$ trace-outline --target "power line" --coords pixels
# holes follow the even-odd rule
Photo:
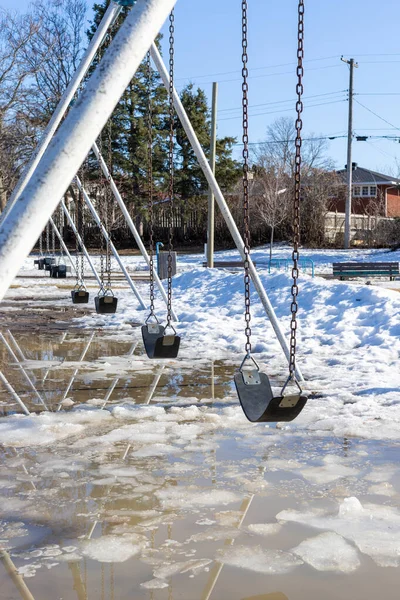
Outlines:
[[[215,73],[193,76],[176,78],[176,80],[183,80],[198,79],[206,77],[216,77],[220,76],[233,74],[237,74],[239,72],[238,68],[237,70]],[[259,67],[254,67],[250,69],[251,72],[266,69],[270,69],[284,67],[288,66],[297,65],[297,62],[287,62],[289,63],[284,63]],[[333,55],[331,56],[312,59],[309,59],[303,62],[314,62],[333,59],[338,57],[338,55]]]
[[[375,112],[367,107],[356,99],[355,98],[355,102],[356,102],[366,110],[375,116],[379,119],[391,126],[393,128],[400,131],[400,128],[394,125],[390,122],[384,118],[379,115]]]
[[[262,116],[280,113],[287,112],[294,112],[294,108],[290,108],[286,109],[282,109],[273,111],[266,112],[256,113],[249,115],[251,118]],[[305,109],[323,106],[346,102],[346,99],[342,99],[329,102],[305,105]],[[221,121],[239,119],[242,117],[240,116],[234,116],[232,117],[226,117],[218,120]]]
[[[273,105],[291,103],[295,104],[296,98],[292,98],[287,100],[282,100],[249,106],[250,109]],[[335,92],[331,92],[320,94],[308,96],[304,96],[304,99],[309,99],[321,97],[332,96],[344,93],[348,91],[344,89],[345,90],[339,90]],[[221,113],[224,112],[228,112],[242,110],[242,107],[231,108],[221,109],[217,112]]]

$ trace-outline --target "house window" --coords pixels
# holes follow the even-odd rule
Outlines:
[[[362,186],[362,196],[364,197],[368,197],[369,195],[369,186]]]
[[[372,197],[376,197],[377,195],[377,186],[370,186],[370,196]]]
[[[359,186],[354,186],[353,191],[353,196],[357,197],[361,196],[361,187]]]

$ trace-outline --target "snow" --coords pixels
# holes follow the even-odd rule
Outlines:
[[[400,565],[400,511],[395,507],[370,504],[362,505],[360,501],[354,497],[343,499],[336,514],[329,511],[325,513],[309,511],[305,512],[285,510],[276,515],[277,520],[298,522],[317,529],[322,529],[331,531],[354,543],[361,552],[371,557],[379,567],[396,567]]]
[[[347,573],[354,571],[360,566],[360,562],[357,551],[347,542],[340,536],[335,533],[327,532],[312,538],[307,539],[300,543],[297,547],[292,549],[292,552],[298,556],[304,561],[319,571],[337,571]]]
[[[7,452],[20,451],[20,456],[6,456],[0,483],[1,506],[0,543],[15,549],[17,536],[28,537],[30,521],[51,522],[49,515],[76,511],[79,534],[57,547],[38,542],[15,559],[28,560],[19,572],[32,577],[40,567],[85,557],[100,562],[142,561],[147,569],[139,585],[148,590],[167,588],[170,576],[203,574],[215,560],[230,567],[267,575],[277,575],[311,567],[321,572],[352,573],[372,559],[380,567],[400,567],[400,534],[398,445],[400,429],[400,292],[363,281],[343,282],[301,274],[299,301],[298,363],[306,379],[305,389],[313,393],[301,415],[293,423],[252,425],[244,417],[232,387],[226,386],[216,401],[206,386],[198,397],[193,390],[181,395],[183,387],[198,384],[213,360],[218,371],[217,383],[225,384],[234,368],[244,356],[243,273],[202,269],[200,255],[179,257],[180,274],[174,278],[174,303],[180,319],[177,329],[182,338],[179,361],[148,361],[143,352],[140,328],[130,326],[147,317],[125,286],[118,290],[120,312],[110,317],[84,313],[75,319],[77,352],[64,358],[30,358],[23,364],[40,379],[40,371],[50,368],[49,380],[67,382],[75,369],[79,369],[77,380],[86,385],[92,398],[85,404],[85,394],[72,387],[61,412],[1,417],[0,440]],[[288,373],[284,357],[257,297],[252,293],[253,353],[278,392]],[[252,253],[286,337],[290,327],[290,275],[282,271],[267,272],[265,248]],[[301,256],[314,260],[317,273],[328,274],[335,260],[400,260],[400,252],[367,251],[303,251]],[[54,297],[58,307],[70,304],[65,292],[54,286],[43,288],[37,280],[18,279],[7,300],[29,297],[40,298],[40,305],[49,306],[46,298]],[[102,394],[94,388],[106,380],[108,386],[114,377],[141,382],[141,387],[126,389],[102,411]],[[92,328],[104,324],[102,351],[78,363],[80,350]],[[108,355],[107,342],[137,344],[134,355]],[[143,396],[162,365],[163,382],[148,405]],[[105,523],[100,536],[87,540],[87,521]],[[178,520],[173,539],[160,542],[163,531]],[[142,264],[138,257],[127,257],[123,260],[131,270]],[[275,247],[275,256],[290,258],[288,247]],[[157,313],[164,317],[165,309],[157,296]],[[235,258],[234,251],[218,254],[218,258]],[[254,497],[246,516],[242,505]],[[14,528],[7,528],[7,519],[17,520]],[[147,298],[148,287],[139,283],[140,290]],[[8,401],[8,395],[2,391],[1,401]],[[20,304],[29,308],[30,300]]]
[[[218,555],[218,558],[223,564],[248,570],[259,573],[272,575],[289,573],[293,568],[303,564],[302,560],[293,554],[279,550],[263,549],[259,546],[254,547],[242,546],[235,546],[225,550],[221,550]]]

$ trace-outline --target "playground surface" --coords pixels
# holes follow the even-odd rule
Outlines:
[[[218,600],[258,598],[265,600],[302,599],[357,600],[376,597],[384,588],[386,600],[397,599],[400,568],[400,295],[385,281],[341,281],[323,278],[337,260],[399,261],[400,253],[353,251],[302,251],[315,265],[316,276],[300,275],[298,361],[306,381],[306,389],[313,394],[301,415],[293,423],[254,425],[244,419],[232,383],[234,373],[244,355],[243,280],[241,272],[203,269],[201,255],[179,256],[179,273],[174,279],[174,305],[180,319],[177,329],[182,338],[179,361],[149,361],[144,354],[139,326],[146,315],[124,283],[118,282],[119,311],[114,315],[97,315],[90,307],[71,309],[69,294],[73,279],[55,283],[45,277],[18,277],[0,309],[1,331],[10,344],[10,331],[23,355],[21,363],[49,408],[45,410],[29,390],[21,372],[2,345],[0,355],[1,369],[34,415],[18,415],[7,392],[1,392],[0,445],[2,472],[0,476],[0,543],[18,569],[34,598],[42,600],[64,599],[111,598]],[[284,356],[257,298],[253,293],[253,353],[278,390],[288,376]],[[253,257],[285,334],[289,334],[290,273],[266,270],[266,249],[255,249]],[[2,600],[13,600],[20,597],[8,572],[0,566]],[[142,268],[138,257],[123,257],[128,269]],[[19,275],[35,275],[30,257]],[[290,249],[277,246],[273,255],[290,258]],[[157,297],[157,312],[162,318],[166,309]],[[138,282],[139,291],[147,298],[148,285]],[[220,258],[233,259],[235,252],[219,253]],[[96,289],[93,281],[89,289],[93,299]]]

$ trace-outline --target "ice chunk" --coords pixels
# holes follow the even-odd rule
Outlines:
[[[178,507],[183,508],[191,508],[197,506],[215,506],[223,504],[229,504],[240,501],[241,497],[233,492],[215,489],[203,489],[192,485],[187,487],[171,487],[159,490],[155,494],[162,504],[163,508],[174,509]]]
[[[278,533],[281,529],[281,525],[278,523],[266,523],[264,524],[251,524],[247,527],[249,531],[258,535],[267,536],[274,535]]]
[[[96,539],[85,540],[82,545],[82,551],[85,556],[99,562],[111,562],[116,563],[123,562],[136,555],[146,546],[143,536],[136,536],[130,535],[128,538],[106,535]]]
[[[300,543],[297,547],[292,549],[292,552],[297,555],[305,562],[309,564],[317,570],[322,571],[336,571],[349,573],[357,569],[360,565],[360,561],[356,550],[338,534],[331,532],[325,532],[313,538],[310,538]]]
[[[221,549],[218,553],[218,560],[223,563],[232,566],[245,569],[259,573],[268,574],[280,574],[287,573],[297,566],[303,564],[302,560],[293,554],[279,550],[263,549],[259,546],[252,547],[246,546],[234,546],[225,550]]]

